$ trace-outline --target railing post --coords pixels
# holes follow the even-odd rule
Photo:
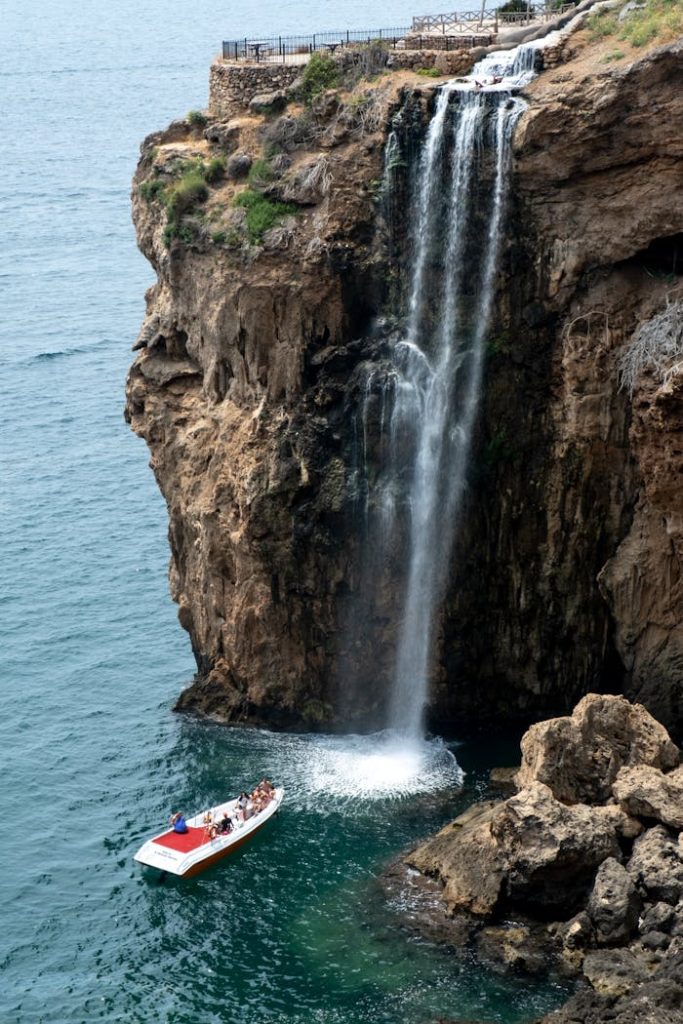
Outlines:
[[[316,48],[316,36],[314,33],[313,35],[312,52],[314,52]]]

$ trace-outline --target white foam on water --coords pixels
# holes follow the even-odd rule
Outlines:
[[[406,797],[460,787],[465,777],[453,754],[440,739],[417,740],[387,731],[369,735],[287,737],[281,748],[282,763],[278,765],[279,777],[292,794],[307,801],[333,797],[335,803],[361,803],[402,799]]]

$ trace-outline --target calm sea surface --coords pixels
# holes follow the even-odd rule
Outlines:
[[[437,826],[471,798],[488,753],[457,749],[467,773],[464,791],[457,791],[458,770],[447,748],[433,743],[420,773],[406,759],[379,759],[371,741],[292,737],[228,730],[178,718],[169,708],[194,671],[189,646],[167,594],[166,513],[147,465],[147,451],[122,422],[123,383],[152,273],[137,251],[129,214],[129,187],[140,140],[173,118],[205,104],[209,61],[225,35],[402,25],[416,12],[410,2],[270,0],[230,7],[200,0],[68,3],[4,0],[0,56],[1,100],[0,395],[0,507],[2,516],[0,783],[1,843],[0,1020],[13,1023],[109,1021],[189,1024],[209,1022],[421,1024],[442,1015],[514,1024],[529,1020],[562,998],[559,990],[485,975],[401,931],[394,909],[382,905],[374,878],[383,863],[407,843]],[[176,805],[194,811],[248,785],[265,772],[287,785],[289,799],[269,833],[227,864],[192,882],[159,884],[133,866],[132,853]]]

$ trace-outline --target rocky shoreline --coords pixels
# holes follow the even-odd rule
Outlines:
[[[479,802],[391,866],[382,878],[387,899],[402,893],[406,926],[430,940],[499,969],[577,979],[577,991],[562,1008],[544,1018],[543,1024],[682,1024],[683,1011],[683,772],[679,751],[664,728],[644,708],[621,697],[589,694],[577,706],[572,715],[537,723],[522,737],[522,764],[515,777],[516,793],[506,799]]]

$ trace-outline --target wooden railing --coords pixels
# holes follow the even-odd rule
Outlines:
[[[523,10],[515,11],[502,11],[497,7],[487,7],[485,3],[476,11],[461,11],[413,17],[412,32],[417,34],[432,33],[448,34],[465,33],[471,34],[475,27],[490,26],[493,32],[497,32],[500,25],[526,24],[551,20],[576,6],[577,1],[563,4],[543,3],[527,3]]]

